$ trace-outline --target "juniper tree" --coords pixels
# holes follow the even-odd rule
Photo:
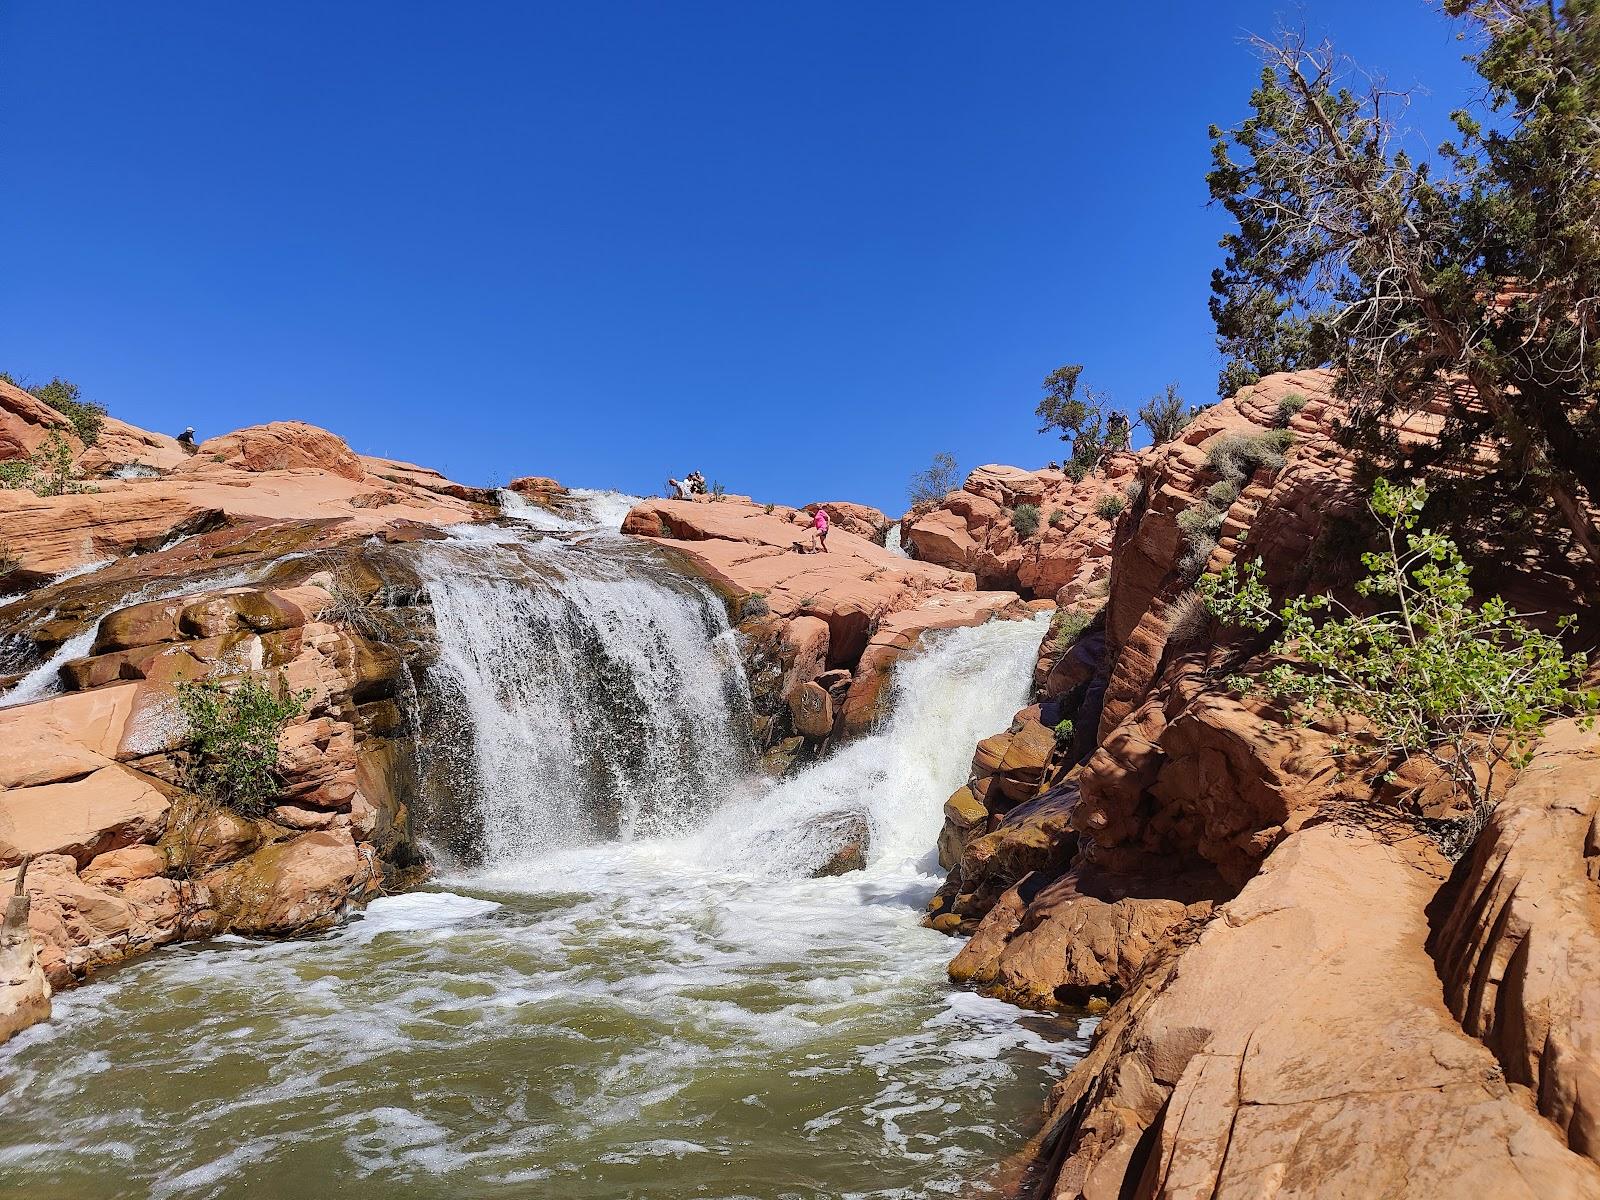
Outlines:
[[[1441,148],[1436,162],[1418,161],[1397,145],[1405,96],[1359,73],[1327,44],[1312,45],[1294,34],[1257,42],[1265,63],[1247,120],[1227,131],[1214,128],[1210,192],[1238,224],[1224,239],[1225,263],[1214,275],[1212,309],[1225,358],[1224,392],[1272,371],[1331,364],[1351,413],[1345,435],[1379,466],[1413,471],[1468,456],[1485,440],[1497,447],[1499,466],[1489,477],[1509,489],[1530,481],[1590,560],[1600,564],[1600,533],[1584,504],[1600,508],[1600,341],[1600,0],[1445,0],[1476,46],[1470,58],[1485,82],[1484,113],[1455,113],[1456,141]],[[1421,408],[1442,396],[1453,398],[1436,445],[1402,449],[1390,433],[1394,416]],[[1458,380],[1470,385],[1475,401],[1452,391]]]

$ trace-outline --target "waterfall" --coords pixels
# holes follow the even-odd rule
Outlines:
[[[985,626],[926,635],[921,652],[899,663],[895,671],[889,715],[874,732],[763,794],[728,805],[714,814],[697,838],[698,857],[730,867],[790,876],[806,874],[827,862],[846,840],[865,839],[870,867],[881,872],[928,865],[933,856],[945,799],[966,781],[974,744],[1004,727],[1026,702],[1043,620],[991,622]]]
[[[708,589],[665,568],[650,550],[613,538],[570,542],[550,537],[540,541],[442,543],[428,548],[422,563],[438,636],[439,658],[427,675],[445,718],[429,717],[422,753],[456,763],[455,790],[470,811],[475,829],[446,836],[452,847],[489,864],[532,860],[551,849],[605,839],[628,840],[680,831],[726,800],[751,768],[750,698],[738,650],[721,602]]]

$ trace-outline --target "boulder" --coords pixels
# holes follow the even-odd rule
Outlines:
[[[307,469],[330,474],[356,481],[362,480],[366,472],[360,460],[338,435],[303,422],[285,421],[250,427],[204,441],[197,449],[195,461],[220,463],[238,470],[254,473]]]
[[[795,730],[803,736],[814,739],[826,738],[831,733],[834,721],[833,704],[830,694],[816,682],[808,682],[790,692],[788,702]]]
[[[366,857],[346,829],[310,832],[267,846],[244,858],[205,875],[203,881],[214,897],[221,925],[234,932],[278,936],[303,933],[334,924],[346,903],[363,895],[371,873]]]

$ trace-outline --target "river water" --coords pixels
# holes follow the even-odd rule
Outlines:
[[[0,1053],[0,1194],[67,1200],[113,1197],[409,1197],[780,1198],[965,1196],[1030,1133],[1046,1086],[1083,1048],[1079,1027],[950,988],[943,972],[956,944],[917,923],[938,879],[931,852],[944,798],[964,780],[972,747],[1022,704],[1040,630],[1032,621],[941,634],[897,672],[891,715],[875,733],[790,781],[756,783],[733,723],[747,697],[717,604],[679,583],[604,585],[617,550],[498,546],[553,572],[570,605],[481,604],[507,577],[488,550],[445,547],[432,585],[444,650],[432,684],[464,713],[462,790],[474,796],[456,819],[478,825],[474,847],[427,890],[378,900],[344,927],[315,940],[265,943],[233,938],[161,951],[56,999],[56,1020],[23,1033]],[[557,737],[562,720],[604,720],[613,701],[629,727],[660,737],[709,738],[697,753],[616,758],[604,738],[525,738],[517,714]],[[573,656],[598,633],[648,646],[651,663],[630,694],[589,690]],[[868,869],[835,878],[810,879],[846,828],[869,835]],[[597,825],[577,815],[594,804],[610,814]],[[476,577],[452,553],[489,563]],[[612,666],[636,655],[613,646]]]

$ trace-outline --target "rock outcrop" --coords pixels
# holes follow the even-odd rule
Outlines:
[[[733,617],[749,644],[765,747],[789,746],[783,761],[793,761],[800,739],[819,744],[830,736],[858,734],[880,717],[891,667],[930,631],[980,624],[999,616],[1026,616],[1027,611],[1012,592],[976,592],[973,575],[900,557],[850,527],[875,525],[882,515],[863,506],[827,505],[841,513],[829,536],[827,553],[809,553],[809,510],[757,504],[740,496],[644,501],[628,513],[621,530],[671,550],[685,567],[707,581],[728,601]]]
[[[1600,1197],[1600,1168],[1570,1149],[1483,1045],[1466,1035],[1443,1004],[1427,943],[1426,911],[1448,868],[1420,838],[1396,844],[1367,831],[1324,825],[1293,835],[1244,889],[1201,928],[1171,942],[1102,1023],[1093,1049],[1052,1092],[1045,1131],[1014,1184],[1021,1195],[1109,1200],[1120,1197],[1248,1197],[1307,1194],[1454,1198],[1469,1197]]]
[[[1597,1196],[1595,995],[1600,995],[1600,901],[1593,864],[1600,816],[1596,737],[1561,725],[1510,789],[1472,857],[1454,873],[1415,820],[1460,815],[1460,799],[1418,763],[1392,771],[1350,752],[1343,717],[1303,726],[1228,687],[1230,675],[1264,670],[1267,639],[1214,625],[1192,588],[1248,547],[1276,592],[1348,589],[1338,546],[1362,500],[1355,467],[1333,434],[1338,414],[1325,373],[1272,376],[1201,414],[1175,441],[1135,455],[1137,482],[1112,526],[1104,609],[1061,622],[1035,673],[1039,700],[976,753],[970,783],[949,800],[940,850],[951,875],[931,906],[929,925],[971,937],[952,962],[951,977],[1031,1008],[1109,1008],[1089,1054],[1053,1091],[1043,1132],[1006,1178],[1010,1195],[1071,1198],[1288,1195]],[[1008,764],[1014,741],[1044,746],[1042,731],[1056,734],[1041,763]],[[1557,578],[1562,567],[1523,556],[1523,567]],[[992,485],[1022,497],[1023,480],[998,474]]]
[[[1130,489],[1136,485],[1140,456],[1122,452],[1111,456],[1099,471],[1076,482],[1058,470],[1027,471],[993,464],[974,469],[962,488],[933,505],[915,509],[902,520],[902,543],[920,560],[974,573],[981,588],[1013,589],[1031,598],[1052,599],[1065,609],[1093,601],[1110,568],[1111,533],[1118,510],[1128,503]],[[1024,535],[1012,524],[1012,515],[1020,504],[1037,508],[1037,529]]]

